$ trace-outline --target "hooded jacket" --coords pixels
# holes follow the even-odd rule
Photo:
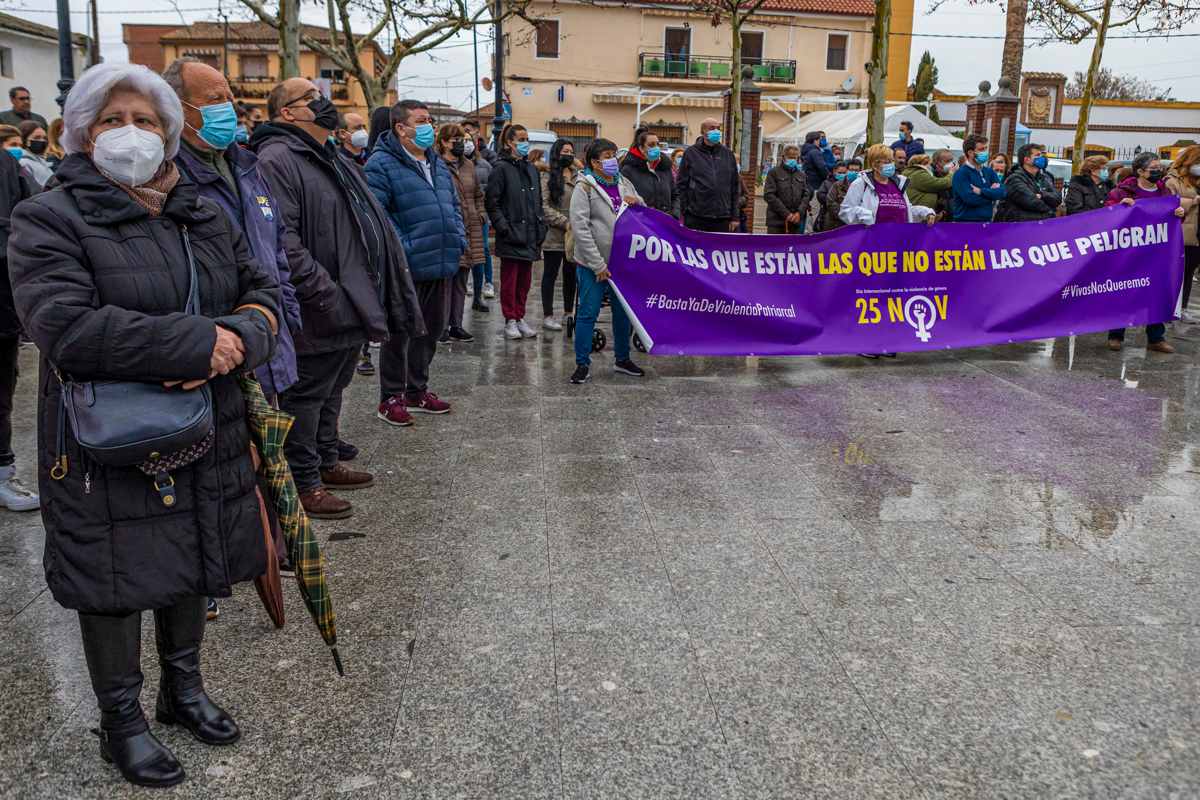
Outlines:
[[[469,269],[475,265],[484,263],[485,257],[483,235],[483,227],[485,215],[483,190],[478,181],[474,162],[466,156],[444,161],[451,174],[457,193],[468,245],[460,260],[460,268]]]
[[[731,150],[723,144],[712,145],[703,137],[699,137],[694,144],[685,150],[677,181],[678,202],[681,214],[700,218],[738,221],[740,213],[739,198],[742,192],[741,181],[736,161]]]
[[[279,394],[298,381],[295,346],[291,331],[301,329],[301,312],[290,277],[290,270],[283,246],[283,237],[272,196],[257,168],[257,157],[251,152],[235,144],[230,146],[222,156],[228,161],[238,187],[238,197],[234,194],[221,176],[193,154],[187,146],[181,145],[175,162],[180,171],[194,183],[199,194],[213,202],[223,210],[236,228],[242,232],[256,260],[279,286],[284,320],[280,321],[276,349],[270,360],[256,370],[256,375],[268,398]]]
[[[678,195],[669,160],[665,157],[660,157],[655,167],[651,170],[650,163],[636,147],[630,149],[621,165],[620,172],[637,190],[646,206],[663,212],[677,218],[679,214],[679,206]]]
[[[1054,217],[1058,207],[1062,202],[1062,197],[1049,174],[1042,169],[1035,175],[1030,175],[1022,166],[1011,170],[1004,183],[1005,197],[996,208],[995,221],[1004,222],[1035,221]]]
[[[263,573],[266,560],[244,400],[234,374],[210,378],[216,441],[198,461],[172,472],[176,493],[175,505],[165,506],[151,479],[135,467],[106,467],[89,460],[79,446],[68,422],[60,428],[62,389],[54,368],[76,381],[115,380],[158,382],[207,378],[218,325],[238,333],[245,349],[245,368],[256,368],[269,358],[274,342],[271,322],[259,307],[280,320],[277,283],[255,260],[246,239],[218,206],[199,196],[195,185],[183,176],[167,198],[161,215],[153,218],[122,189],[100,174],[86,155],[74,154],[65,159],[57,174],[58,186],[21,204],[13,214],[9,264],[19,316],[42,355],[38,397],[38,469],[45,539],[44,567],[49,588],[60,605],[85,612],[115,614],[168,606],[186,596],[230,596],[232,585]],[[201,314],[184,314],[190,277],[185,235],[196,265]],[[49,478],[61,438],[68,471],[60,481]]]
[[[283,242],[302,315],[303,331],[294,337],[299,355],[333,352],[358,346],[368,339],[383,342],[395,331],[421,336],[425,330],[402,245],[385,212],[374,199],[362,170],[339,154],[331,143],[320,144],[295,126],[265,122],[256,128],[250,142],[259,159],[259,169],[270,187],[283,228]],[[373,237],[380,257],[378,263],[372,263],[367,236]]]
[[[830,170],[822,150],[816,140],[806,142],[801,149],[801,159],[807,184],[812,187],[820,187],[828,175]]]
[[[870,172],[864,171],[848,188],[840,208],[839,217],[845,224],[874,225],[879,199],[875,184]],[[905,191],[909,179],[897,174],[888,180],[899,189],[904,198],[908,211],[908,221],[911,223],[924,221],[935,213],[934,209],[913,204]]]
[[[570,204],[574,188],[579,177],[579,172],[572,166],[565,177],[562,195],[556,204],[551,196],[549,186],[550,173],[542,173],[541,184],[544,218],[547,225],[547,233],[543,245],[544,251],[565,252],[565,235],[570,226]]]
[[[789,214],[797,212],[801,213],[801,224],[789,232],[801,232],[803,228],[803,219],[807,216],[812,195],[812,190],[807,183],[804,170],[797,165],[796,169],[789,169],[786,165],[780,164],[770,170],[764,182],[763,195],[766,206],[766,223],[769,233],[785,233],[786,218]]]
[[[547,227],[543,214],[543,202],[541,194],[541,176],[534,165],[525,158],[518,158],[506,150],[494,163],[485,197],[486,209],[496,237],[495,253],[499,257],[533,262],[540,259],[542,244],[547,234]]]
[[[940,196],[951,188],[953,176],[947,175],[940,177],[933,176],[931,168],[918,165],[906,167],[902,173],[908,180],[906,192],[912,204],[936,209],[939,205]]]
[[[1135,176],[1130,176],[1116,186],[1108,195],[1105,201],[1106,206],[1117,205],[1126,199],[1137,200],[1139,190],[1138,181]],[[1156,183],[1156,190],[1159,195],[1165,196],[1169,194],[1165,180]]]
[[[1090,175],[1083,174],[1073,176],[1068,185],[1066,196],[1066,215],[1074,214],[1098,209],[1104,207],[1106,197],[1108,192],[1103,184],[1097,184]]]
[[[613,235],[619,210],[614,210],[610,197],[593,176],[585,172],[580,175],[571,196],[570,207],[570,220],[574,238],[574,259],[576,264],[586,268],[597,274],[606,269],[611,255]],[[618,179],[618,190],[621,198],[640,197],[632,183],[621,175]]]
[[[12,213],[17,204],[29,196],[28,183],[22,179],[17,161],[9,157],[8,161],[0,160],[0,254],[6,254],[11,222]],[[21,329],[13,302],[9,273],[5,261],[0,258],[0,336],[14,337],[20,334]]]
[[[387,213],[402,243],[409,270],[415,282],[431,282],[451,277],[458,271],[462,257],[468,246],[458,194],[446,163],[430,147],[424,152],[432,179],[432,186],[426,178],[424,169],[404,148],[391,130],[381,135],[365,167],[367,182],[378,203]]]

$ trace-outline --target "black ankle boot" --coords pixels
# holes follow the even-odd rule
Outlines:
[[[149,730],[138,699],[143,680],[140,670],[140,613],[135,613],[121,617],[106,616],[80,613],[80,620],[84,651],[92,683],[101,712],[101,728],[93,731],[100,739],[100,753],[103,760],[116,765],[125,779],[133,784],[151,787],[173,786],[183,781],[187,775],[171,751],[160,743]]]
[[[156,707],[156,720],[165,725],[181,724],[199,741],[212,745],[231,745],[240,739],[240,731],[235,721],[206,695],[200,673],[199,650],[205,622],[205,599],[199,597],[185,599],[168,608],[155,611],[156,640],[162,672]]]

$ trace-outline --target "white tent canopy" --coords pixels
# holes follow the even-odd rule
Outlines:
[[[777,161],[779,150],[786,144],[803,145],[806,134],[811,131],[824,131],[830,144],[841,145],[848,157],[866,142],[867,108],[849,110],[812,112],[766,136],[763,141],[771,145],[773,161]],[[927,151],[944,148],[956,153],[961,152],[962,140],[934,121],[913,105],[901,105],[885,108],[884,143],[889,144],[899,138],[899,124],[903,121],[912,122],[914,129],[914,137],[923,139]]]

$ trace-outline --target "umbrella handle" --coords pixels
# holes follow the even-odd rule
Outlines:
[[[339,676],[344,677],[345,673],[337,646],[331,646],[330,648]]]

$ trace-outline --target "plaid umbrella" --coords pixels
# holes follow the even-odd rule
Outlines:
[[[302,597],[334,659],[339,675],[345,675],[337,646],[335,616],[327,584],[322,554],[309,520],[300,502],[299,495],[283,451],[283,444],[294,422],[293,416],[270,406],[258,381],[248,372],[238,379],[246,403],[249,427],[263,462],[264,483],[269,499],[275,506]]]

